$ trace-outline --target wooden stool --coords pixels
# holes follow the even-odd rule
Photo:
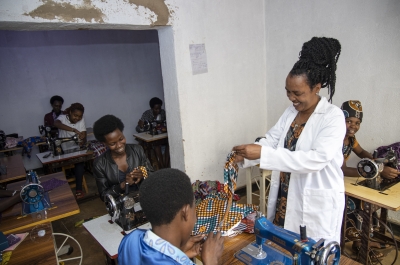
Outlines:
[[[69,169],[73,169],[75,167],[74,164],[70,164],[72,165],[63,166],[62,169],[63,172],[71,188],[75,188],[76,186],[76,180],[75,176],[73,177],[67,178],[66,170]],[[85,191],[85,194],[88,194],[88,190],[84,174],[82,177],[82,184]]]

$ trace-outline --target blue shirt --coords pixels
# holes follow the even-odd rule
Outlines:
[[[118,264],[123,265],[143,265],[160,264],[183,265],[194,265],[194,264],[187,255],[178,248],[174,246],[167,241],[159,237],[150,230],[146,230],[136,229],[128,235],[123,238],[118,249]]]

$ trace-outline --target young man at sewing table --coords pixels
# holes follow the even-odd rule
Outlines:
[[[162,169],[152,174],[143,181],[139,191],[141,207],[152,226],[152,230],[135,230],[123,238],[118,250],[118,264],[123,265],[175,264],[185,264],[190,265],[195,264],[189,259],[201,254],[203,264],[208,265],[217,263],[222,254],[224,240],[219,231],[217,234],[210,233],[204,243],[201,243],[205,235],[191,236],[191,233],[196,221],[196,210],[194,197],[190,180],[186,174],[176,169]]]

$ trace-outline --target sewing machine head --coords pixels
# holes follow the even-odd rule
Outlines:
[[[39,125],[39,130],[40,134],[45,133],[46,141],[49,147],[49,150],[51,150],[53,154],[53,156],[57,156],[61,155],[65,153],[69,153],[74,152],[79,150],[79,147],[72,148],[68,148],[68,149],[64,148],[62,144],[66,142],[73,141],[74,141],[76,145],[79,145],[80,141],[80,140],[77,134],[71,137],[64,138],[52,137],[52,128],[49,126],[45,126]]]
[[[111,221],[117,223],[124,231],[128,231],[133,229],[147,222],[147,220],[144,214],[140,205],[138,193],[128,193],[129,186],[127,184],[125,194],[115,198],[112,195],[108,194],[105,196],[105,200],[106,207],[108,212],[111,217]]]
[[[41,214],[40,212],[44,211],[48,208],[50,208],[50,200],[48,194],[40,183],[39,179],[36,173],[31,171],[26,174],[26,183],[22,188],[20,192],[20,196],[22,201],[22,208],[23,206],[22,213],[23,215],[30,214],[36,214],[35,219],[40,219],[45,218],[45,214]]]
[[[159,115],[156,119],[152,121],[146,120],[144,122],[144,130],[149,132],[152,135],[157,135],[162,133],[166,133],[167,131],[166,121],[165,120],[163,121],[161,120],[161,116]]]
[[[246,264],[262,264],[289,265],[293,264],[302,265],[309,265],[313,264],[320,265],[325,265],[329,259],[333,265],[338,265],[340,258],[340,245],[336,242],[331,242],[324,246],[324,238],[317,242],[312,239],[307,237],[305,233],[305,228],[301,228],[303,231],[302,235],[281,228],[274,225],[268,220],[264,216],[258,215],[255,224],[255,229],[256,241],[237,252],[234,256]]]
[[[398,169],[399,162],[395,151],[391,148],[389,148],[387,153],[384,158],[376,158],[377,151],[375,151],[373,156],[374,158],[373,160],[366,158],[361,159],[357,165],[357,170],[360,176],[365,178],[366,180],[359,183],[360,184],[373,189],[382,191],[399,182],[398,178],[391,180],[381,178],[380,174],[383,170],[384,166],[392,167],[393,168]]]

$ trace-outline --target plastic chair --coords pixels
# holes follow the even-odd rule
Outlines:
[[[268,193],[270,185],[271,179],[271,170],[264,170],[259,168],[259,165],[247,168],[246,169],[246,188],[247,204],[252,204],[252,196],[254,195],[259,197],[260,203],[259,205],[261,213],[266,214],[266,208],[268,197]],[[259,194],[252,192],[252,186],[254,180],[259,190]],[[265,180],[268,180],[268,185],[265,184]],[[256,169],[256,172],[253,170]]]

